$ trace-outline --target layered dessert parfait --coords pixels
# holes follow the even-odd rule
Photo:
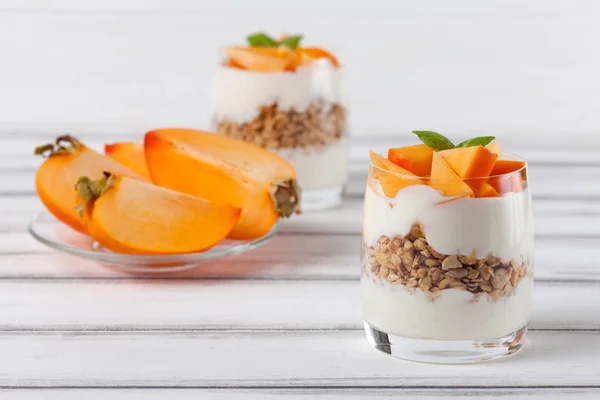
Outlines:
[[[248,36],[248,45],[226,48],[226,57],[218,68],[214,83],[212,124],[216,132],[259,145],[286,158],[295,168],[299,184],[303,191],[303,210],[323,208],[337,204],[347,177],[347,162],[349,147],[346,124],[347,109],[344,94],[344,72],[338,59],[332,54],[320,48],[300,46],[301,36],[285,36],[277,40],[263,33]]]
[[[515,352],[523,343],[531,310],[534,254],[531,196],[527,185],[526,162],[509,157],[502,157],[500,146],[490,137],[479,137],[456,145],[436,132],[415,131],[425,143],[419,145],[389,149],[387,156],[371,152],[371,165],[365,198],[361,281],[365,327],[372,344],[379,349],[398,357],[427,362],[469,362],[492,359]]]

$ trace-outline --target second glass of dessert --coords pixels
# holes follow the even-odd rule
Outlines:
[[[455,145],[442,135],[428,131],[414,131],[424,143],[402,148],[393,148],[383,155],[372,153],[364,209],[361,287],[365,330],[372,346],[393,356],[416,361],[438,363],[465,363],[491,360],[515,353],[524,344],[532,301],[534,248],[531,196],[528,187],[526,163],[519,158],[502,155],[499,143],[491,143],[494,137],[479,137]]]
[[[248,36],[248,46],[229,47],[225,50],[226,57],[218,68],[214,84],[212,124],[216,132],[259,145],[287,159],[295,168],[299,185],[303,191],[303,210],[322,209],[338,204],[347,178],[347,163],[349,148],[346,124],[347,114],[344,92],[344,72],[338,59],[332,54],[320,48],[299,46],[302,36],[284,36],[276,40],[265,34],[260,33]]]

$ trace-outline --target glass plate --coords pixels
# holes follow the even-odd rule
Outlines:
[[[263,237],[253,240],[224,240],[214,247],[203,252],[179,254],[159,255],[135,255],[115,253],[104,248],[90,237],[80,233],[63,224],[47,211],[41,211],[33,216],[28,226],[29,233],[37,240],[48,247],[82,258],[106,264],[124,271],[138,273],[158,273],[182,271],[196,267],[200,264],[221,258],[242,253],[253,249],[266,242],[276,234],[277,224]]]

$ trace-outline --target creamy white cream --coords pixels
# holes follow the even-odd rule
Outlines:
[[[280,109],[286,110],[293,108],[298,111],[304,111],[312,103],[318,100],[340,104],[346,107],[345,94],[345,78],[343,69],[335,68],[326,58],[318,61],[309,67],[299,67],[296,72],[288,72],[266,73],[249,71],[225,66],[220,66],[216,72],[213,89],[213,117],[218,121],[225,119],[238,123],[242,123],[254,120],[259,113],[259,106],[270,105],[278,100]]]
[[[530,318],[532,297],[533,281],[531,276],[522,277],[514,290],[514,295],[493,299],[488,294],[480,294],[476,297],[468,291],[456,289],[445,289],[439,292],[439,296],[433,301],[420,289],[409,289],[399,284],[392,284],[380,279],[363,276],[361,282],[364,319],[374,327],[384,332],[410,338],[448,340],[466,340],[498,337],[515,331],[525,325]]]
[[[347,176],[347,163],[349,151],[349,141],[346,137],[336,143],[316,148],[281,149],[277,151],[271,150],[288,160],[292,164],[295,169],[299,186],[305,191],[332,188],[341,186],[346,182]]]
[[[364,240],[368,246],[374,245],[382,234],[391,237],[396,235],[403,236],[408,234],[413,223],[418,222],[422,224],[428,243],[438,252],[444,254],[460,254],[469,255],[474,249],[477,258],[483,258],[490,253],[504,260],[515,258],[519,261],[524,254],[532,264],[534,250],[531,196],[528,189],[517,193],[509,193],[500,197],[484,198],[475,198],[465,197],[450,201],[428,185],[411,185],[400,190],[394,198],[385,197],[378,182],[375,189],[368,185],[365,196],[363,230]]]

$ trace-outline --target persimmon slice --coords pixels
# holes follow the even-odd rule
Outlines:
[[[497,158],[497,154],[487,149],[483,146],[474,146],[472,147],[462,147],[443,151],[439,153],[453,170],[462,178],[467,179],[469,185],[477,189],[481,188],[487,180],[479,178],[485,178],[489,176],[495,163]]]
[[[450,197],[467,195],[472,196],[473,194],[473,189],[467,184],[460,177],[449,164],[441,154],[443,152],[435,152],[433,156],[431,176],[430,186],[437,190],[441,191],[444,196]]]
[[[498,142],[494,142],[492,143],[487,145],[486,148],[496,154],[497,154],[498,158],[502,156],[502,153],[500,145]]]
[[[371,171],[373,178],[379,182],[385,195],[386,196],[392,198],[404,187],[412,185],[421,184],[422,182],[415,174],[393,163],[384,157],[372,151],[370,153],[371,161],[373,165]]]
[[[37,193],[42,202],[51,213],[59,220],[80,232],[85,232],[84,226],[76,210],[78,204],[74,188],[80,176],[88,176],[93,179],[102,178],[103,170],[140,180],[144,180],[145,178],[131,171],[124,166],[110,158],[106,157],[87,147],[76,139],[69,136],[62,136],[57,138],[55,143],[38,147],[34,153],[48,157],[37,171],[35,180]]]
[[[497,160],[494,165],[490,173],[490,176],[500,175],[509,173],[517,171],[525,166],[525,162],[516,160]]]
[[[240,209],[229,205],[212,203],[206,200],[173,191],[147,183],[123,177],[107,174],[102,179],[93,181],[86,177],[80,178],[77,186],[80,198],[89,200],[83,210],[83,219],[88,233],[103,246],[115,252],[133,254],[168,254],[197,252],[209,249],[225,238],[235,225],[241,213]]]
[[[144,154],[144,147],[142,143],[121,142],[119,143],[105,144],[105,154],[137,174],[146,178],[150,179],[149,173],[147,169]]]
[[[287,51],[280,48],[254,47],[247,48],[241,47],[230,47],[225,50],[230,59],[245,69],[258,72],[282,72],[287,68],[291,61],[291,52],[288,48]]]
[[[321,58],[324,58],[329,60],[334,67],[339,68],[341,65],[338,59],[334,55],[327,51],[323,49],[314,47],[304,47],[297,50],[300,55],[300,59],[302,64],[307,65],[312,63]]]
[[[242,208],[241,218],[228,237],[234,239],[249,239],[261,237],[268,232],[280,217],[287,217],[299,211],[300,199],[300,191],[295,180],[295,172],[290,163],[278,156],[258,146],[225,136],[191,129],[162,129],[148,132],[145,137],[145,155],[148,168],[153,182],[158,185],[212,201],[229,204]]]
[[[425,144],[417,145],[398,148],[390,148],[388,152],[388,159],[395,164],[403,168],[412,172],[418,176],[425,177],[430,176],[433,153],[433,149]]]

